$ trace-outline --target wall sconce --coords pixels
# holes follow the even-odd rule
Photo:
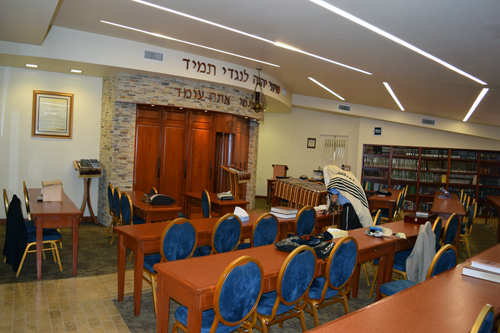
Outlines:
[[[263,89],[261,83],[260,73],[261,69],[257,67],[258,73],[258,80],[257,82],[250,101],[250,107],[249,109],[256,112],[257,113],[261,112],[266,111],[266,107],[267,105],[263,91]]]

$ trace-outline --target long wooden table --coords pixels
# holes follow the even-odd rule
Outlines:
[[[448,218],[454,213],[456,214],[459,220],[459,224],[457,229],[457,233],[455,239],[455,244],[454,244],[457,249],[459,248],[460,238],[461,223],[463,222],[463,218],[465,214],[465,210],[457,195],[458,194],[453,193],[451,198],[440,197],[441,192],[437,192],[434,197],[433,204],[431,210],[432,213],[437,213],[443,220],[443,225],[445,225]]]
[[[41,188],[28,189],[30,210],[36,229],[36,238],[37,242],[36,246],[37,274],[37,279],[41,280],[42,258],[42,246],[43,228],[61,228],[68,227],[72,228],[72,250],[73,272],[73,276],[77,275],[78,238],[79,230],[79,221],[81,216],[81,212],[77,207],[65,193],[63,193],[63,200],[49,202],[37,201],[37,197],[41,195]]]
[[[153,205],[150,203],[143,202],[142,198],[144,192],[138,191],[125,191],[121,193],[126,193],[130,196],[133,206],[133,214],[138,216],[144,220],[148,223],[151,223],[153,221],[159,221],[172,220],[178,217],[178,213],[181,212],[182,208],[176,204],[168,205]]]
[[[245,210],[247,209],[247,204],[250,202],[243,200],[239,199],[227,200],[221,200],[217,198],[217,194],[210,192],[209,195],[211,203],[211,211],[215,212],[222,216],[228,213],[233,213],[236,206],[240,207]],[[191,215],[191,206],[195,206],[202,207],[201,192],[192,192],[190,193],[184,193],[185,203],[184,209],[184,213],[188,219]]]
[[[500,319],[500,284],[462,275],[462,264],[455,268],[424,281],[414,286],[376,303],[313,329],[310,333],[349,332],[353,333],[378,332],[390,333],[395,332],[469,332],[483,306],[488,303],[495,307],[495,320]],[[500,257],[500,243],[470,259],[484,259],[498,262]]]
[[[126,255],[126,247],[135,252],[134,261],[134,315],[140,315],[140,309],[142,286],[142,273],[145,254],[159,252],[161,235],[168,222],[146,224],[127,226],[118,226],[114,228],[118,234],[118,300],[123,302],[124,294]],[[197,226],[198,240],[197,246],[206,245],[210,245],[213,228],[220,217],[215,218],[201,219],[196,219],[191,221]],[[279,233],[279,239],[286,238],[288,232],[293,230],[294,223],[295,219],[278,219]],[[262,214],[249,214],[249,221],[242,223],[242,238],[250,238],[252,229],[256,221]],[[323,227],[331,225],[332,215],[317,213],[317,222],[315,233],[320,233]]]
[[[485,223],[489,222],[488,221],[488,219],[489,207],[491,206],[497,210],[497,212],[500,212],[500,196],[488,196],[490,195],[486,196],[486,216]],[[497,242],[499,242],[500,244],[500,228],[497,228]]]
[[[391,222],[395,211],[399,195],[402,190],[396,189],[386,189],[392,194],[389,196],[380,196],[375,194],[368,198],[369,208],[371,214],[374,210],[383,209],[388,209],[388,221]]]

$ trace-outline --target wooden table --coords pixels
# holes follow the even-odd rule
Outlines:
[[[462,264],[454,268],[398,293],[381,301],[313,329],[311,333],[349,332],[353,333],[370,332],[450,332],[469,332],[483,306],[488,303],[495,307],[495,321],[500,318],[500,284],[462,275]],[[485,259],[499,262],[500,254],[500,244],[472,257],[476,259]]]
[[[42,256],[42,244],[43,228],[61,228],[68,227],[72,228],[72,249],[73,271],[73,276],[77,275],[78,238],[79,230],[78,226],[81,215],[81,212],[66,194],[63,192],[63,200],[50,202],[36,201],[41,192],[41,188],[29,189],[29,202],[30,210],[36,229],[36,237],[37,243],[36,247],[37,267],[37,279],[41,280]]]
[[[491,206],[497,210],[497,212],[500,212],[500,196],[488,196],[490,195],[486,196],[486,214],[485,225],[488,221],[488,219],[489,207]],[[497,228],[497,242],[499,242],[500,244],[500,228]]]
[[[459,224],[457,229],[457,233],[455,239],[455,246],[458,250],[459,248],[460,235],[461,225],[465,212],[463,205],[458,197],[454,192],[450,198],[443,198],[438,196],[442,193],[441,192],[437,192],[434,197],[434,201],[431,210],[432,213],[436,213],[443,218],[443,225],[446,225],[447,219],[454,213],[456,214],[459,220]]]
[[[388,221],[391,222],[396,208],[397,203],[399,195],[402,190],[396,189],[386,189],[392,194],[389,196],[380,196],[375,194],[368,198],[369,208],[371,214],[374,210],[383,209],[388,209]]]
[[[168,332],[169,304],[171,298],[188,307],[188,313],[187,332],[200,332],[202,311],[213,307],[213,302],[215,287],[222,273],[231,262],[240,257],[246,255],[254,257],[261,263],[264,273],[264,283],[263,292],[271,291],[276,289],[277,278],[282,265],[289,253],[277,250],[273,244],[259,247],[208,256],[170,262],[154,265],[155,269],[158,273],[157,326],[157,332]],[[325,275],[326,261],[318,259],[316,269],[315,276]]]
[[[221,216],[222,216],[228,213],[233,213],[236,206],[238,206],[245,210],[247,209],[247,205],[249,202],[241,199],[225,200],[219,200],[216,193],[211,193],[210,191],[209,195],[211,203],[211,211],[216,212]],[[187,217],[189,219],[191,215],[191,207],[192,205],[200,207],[202,206],[201,196],[201,192],[192,192],[190,193],[184,193],[185,202],[184,213]]]
[[[144,220],[148,223],[151,223],[153,221],[161,221],[172,220],[178,217],[178,213],[183,209],[179,206],[174,204],[170,205],[153,205],[150,203],[143,202],[142,197],[145,192],[137,191],[125,191],[121,193],[126,193],[130,196],[133,206],[133,214],[138,216]]]
[[[272,178],[271,179],[267,179],[267,204],[269,205],[271,201],[272,197],[272,190],[276,181],[276,179]]]

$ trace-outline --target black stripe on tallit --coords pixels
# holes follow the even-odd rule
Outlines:
[[[365,194],[361,187],[355,183],[345,178],[339,177],[334,176],[330,181],[327,188],[328,190],[332,188],[337,189],[335,190],[343,191],[348,193],[357,199],[367,208],[369,207]]]

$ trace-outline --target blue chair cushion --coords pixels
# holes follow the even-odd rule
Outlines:
[[[395,253],[393,268],[394,269],[404,272],[406,272],[406,261],[412,251],[412,249],[408,249],[400,252]]]
[[[321,294],[326,281],[325,277],[320,277],[313,279],[313,280],[309,290],[309,298],[316,299],[321,299]],[[330,288],[328,286],[325,298],[326,299],[332,298],[338,294],[338,291]]]
[[[410,287],[417,284],[417,283],[410,280],[402,279],[394,281],[392,281],[381,285],[380,288],[380,293],[381,293],[385,295],[390,296],[394,294]]]
[[[148,270],[150,272],[156,274],[156,272],[153,267],[156,264],[161,262],[161,254],[151,254],[153,255],[148,255],[144,257],[144,265],[143,263],[144,268]]]
[[[434,268],[430,276],[434,276],[443,272],[456,266],[457,260],[456,255],[454,250],[447,250],[447,251],[441,254],[441,255],[435,264]]]
[[[278,231],[278,223],[276,219],[272,216],[267,218],[263,218],[258,224],[253,235],[253,243],[254,247],[266,245],[273,244],[276,238]]]
[[[462,235],[465,234],[466,223],[464,222],[461,223],[461,228],[460,232]]]
[[[237,249],[239,250],[243,249],[247,249],[250,248],[250,243],[241,243],[240,245],[239,243]]]
[[[389,214],[389,210],[386,208],[382,208],[380,209],[381,211],[380,216],[384,218],[388,218]],[[376,211],[375,213],[372,215],[376,215]]]
[[[203,311],[202,316],[201,332],[205,333],[209,332],[213,323],[215,317],[215,313],[213,309]],[[175,312],[175,316],[176,320],[183,324],[187,328],[187,321],[188,309],[184,306],[179,306]],[[216,330],[217,333],[228,333],[233,331],[237,329],[241,324],[233,327],[227,326],[221,323],[220,322]]]
[[[209,245],[204,245],[206,246],[201,246],[196,248],[194,252],[193,257],[198,257],[210,255],[211,250],[211,246]]]
[[[488,333],[492,332],[493,333],[497,331],[492,331],[494,324],[494,312],[489,312],[485,318],[483,322],[478,331],[478,333]]]
[[[42,240],[45,241],[52,241],[59,240],[63,237],[62,236],[56,229],[43,229],[43,235]],[[36,242],[36,231],[32,232],[28,232],[28,243],[32,243]]]
[[[273,307],[278,296],[276,291],[271,291],[273,292],[263,293],[259,301],[257,308],[258,313],[263,315],[270,316],[272,312]],[[294,305],[288,306],[280,302],[279,307],[278,305],[277,315],[280,315],[289,311],[294,308]]]
[[[145,220],[144,220],[139,217],[135,215],[133,215],[133,223],[134,225],[139,224],[145,224]]]

